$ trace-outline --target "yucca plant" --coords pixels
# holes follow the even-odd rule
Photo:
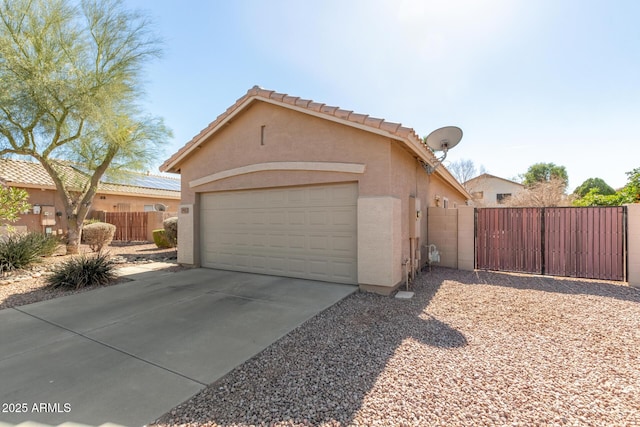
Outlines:
[[[58,266],[54,271],[52,275],[47,278],[48,287],[56,289],[56,288],[77,289],[93,286],[104,286],[116,279],[115,268],[115,264],[112,262],[108,253],[100,252],[91,256],[82,255],[74,257]]]
[[[25,268],[35,263],[40,262],[43,256],[51,256],[59,244],[59,240],[56,237],[34,232],[27,234],[11,234],[0,239],[0,267],[5,271],[20,269]]]

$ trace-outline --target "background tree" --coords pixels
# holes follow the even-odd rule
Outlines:
[[[526,186],[533,186],[539,183],[549,182],[555,179],[559,180],[564,183],[563,191],[566,190],[566,186],[568,185],[568,175],[565,167],[556,165],[553,163],[537,163],[532,165],[523,176],[523,184]]]
[[[25,190],[7,186],[2,182],[0,180],[0,226],[5,225],[5,222],[14,222],[18,220],[21,213],[26,211],[31,208],[30,204],[27,202],[28,198],[28,194]]]
[[[468,159],[461,159],[450,163],[447,168],[454,176],[459,182],[463,184],[467,181],[473,178],[486,172],[484,166],[482,166],[478,169],[475,165],[473,161]]]
[[[628,178],[627,184],[621,189],[611,194],[601,194],[599,188],[591,188],[587,194],[573,202],[574,206],[619,206],[621,205],[640,202],[640,168],[635,169],[626,173]]]
[[[170,134],[160,118],[145,117],[137,103],[142,93],[143,65],[160,55],[159,41],[149,30],[149,21],[140,13],[125,10],[121,0],[84,0],[78,3],[70,0],[5,0],[0,3],[0,156],[17,154],[32,157],[42,165],[53,181],[63,204],[67,222],[67,253],[77,253],[82,225],[97,190],[99,181],[107,169],[142,167],[154,158],[158,144],[164,142]],[[88,174],[83,182],[69,182],[59,165],[62,160],[79,162]]]
[[[510,207],[548,207],[569,206],[572,199],[565,194],[566,182],[560,178],[553,177],[548,181],[542,181],[529,185],[522,191],[508,198],[504,205]]]
[[[583,197],[593,189],[596,189],[599,194],[606,195],[613,195],[616,191],[610,186],[601,178],[589,178],[574,190],[573,194],[579,197]]]

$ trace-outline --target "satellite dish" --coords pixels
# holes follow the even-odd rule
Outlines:
[[[428,135],[426,139],[426,144],[435,151],[443,151],[446,153],[450,149],[456,146],[460,141],[462,137],[462,130],[455,126],[447,126],[435,130]]]
[[[163,212],[166,211],[167,208],[168,207],[161,203],[158,203],[154,205],[154,209],[157,211]]]
[[[444,153],[433,166],[423,163],[423,165],[428,174],[433,173],[438,166],[442,164],[447,155],[448,151],[459,143],[462,138],[463,133],[461,129],[455,126],[446,126],[432,131],[427,137],[425,141],[426,145],[434,151],[441,151]]]

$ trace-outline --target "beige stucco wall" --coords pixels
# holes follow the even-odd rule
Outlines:
[[[458,268],[458,209],[447,209],[436,207],[432,207],[428,209],[428,221],[429,239],[428,244],[435,244],[440,254],[441,260],[438,265],[453,268]]]
[[[213,140],[205,143],[191,154],[181,165],[182,191],[182,203],[193,203],[196,192],[205,192],[225,190],[313,184],[359,180],[359,194],[365,196],[389,194],[389,148],[392,143],[389,139],[277,106],[257,102],[214,136]],[[276,162],[302,162],[300,161],[353,163],[366,164],[366,173],[361,175],[333,172],[282,171],[264,171],[228,178],[192,188],[188,185],[193,180],[223,171],[257,163]],[[264,145],[261,144],[261,131],[264,125]]]
[[[631,204],[627,206],[628,245],[628,282],[630,286],[636,287],[640,288],[640,204]]]
[[[359,197],[357,206],[358,218],[358,280],[361,286],[370,287],[386,287],[391,289],[402,281],[402,272],[401,265],[398,261],[402,250],[401,233],[401,200],[391,197]]]
[[[445,182],[435,174],[429,176],[410,153],[399,142],[389,138],[267,103],[256,102],[188,156],[180,165],[182,184],[182,204],[193,205],[194,216],[199,210],[197,195],[205,192],[346,182],[357,182],[359,199],[358,251],[359,283],[376,286],[393,287],[401,282],[403,260],[409,257],[409,222],[417,213],[409,211],[409,197],[418,197],[423,210],[431,205],[434,192],[449,197],[451,205],[465,202],[464,196]],[[265,170],[241,174],[207,182],[207,178],[212,179],[221,173],[246,166],[274,162],[318,162],[324,164],[345,164],[364,165],[363,173],[335,172],[312,170]],[[194,218],[193,235],[180,235],[178,253],[191,253],[190,259],[197,265],[199,248],[197,243],[198,221]],[[384,254],[385,260],[391,259],[391,264],[383,262],[385,274],[368,274],[369,266],[376,267],[376,253]],[[368,210],[385,212],[381,219],[380,230],[366,225],[375,219],[368,216]],[[421,245],[427,241],[427,227],[426,214],[419,223]],[[376,246],[377,250],[364,249]]]
[[[476,205],[484,207],[501,206],[497,202],[497,194],[510,194],[514,195],[520,192],[525,188],[521,185],[516,183],[493,177],[479,177],[478,179],[468,183],[467,186],[467,190],[472,194],[479,192],[483,193],[483,198],[474,198],[473,200]]]
[[[178,212],[178,242],[179,248],[177,261],[180,263],[193,265],[196,264],[193,241],[195,233],[194,222],[195,215],[194,208],[195,204],[180,204]],[[189,243],[187,244],[180,244],[184,241]]]
[[[458,242],[457,246],[458,252],[458,256],[457,269],[464,270],[473,271],[475,267],[475,208],[470,206],[461,206],[457,208]]]
[[[118,203],[128,204],[130,212],[143,212],[145,205],[163,204],[167,207],[166,211],[171,212],[176,212],[181,199],[173,199],[154,197],[149,197],[141,195],[136,195],[126,196],[110,194],[104,194],[98,193],[95,197],[91,206],[91,210],[102,210],[112,212],[117,210]]]
[[[111,212],[115,211],[119,203],[128,204],[131,212],[139,212],[144,211],[144,206],[161,203],[169,207],[167,211],[177,211],[179,199],[172,199],[152,197],[147,197],[139,195],[124,196],[111,194],[97,193],[91,206],[91,211],[106,211]],[[53,206],[56,212],[61,212],[61,216],[55,216],[56,225],[49,225],[52,229],[54,233],[66,233],[67,223],[62,201],[55,190],[45,189],[25,188],[29,196],[28,202],[30,205]],[[44,227],[40,224],[41,220],[41,215],[34,215],[31,210],[30,213],[22,216],[14,225],[25,225],[29,231],[44,231]]]

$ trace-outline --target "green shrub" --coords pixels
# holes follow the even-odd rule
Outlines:
[[[163,224],[165,232],[165,236],[171,247],[177,246],[178,226],[178,217],[170,217],[163,221]]]
[[[84,226],[91,224],[99,223],[103,222],[99,219],[95,218],[90,218],[92,219],[87,219],[83,220],[83,226]]]
[[[152,231],[153,235],[153,238],[154,242],[158,248],[169,248],[172,246],[171,245],[168,241],[165,235],[165,230],[163,229],[157,229]]]
[[[0,271],[6,271],[25,268],[35,263],[40,262],[43,256],[49,256],[53,254],[60,242],[55,236],[48,236],[41,233],[33,232],[26,234],[11,234],[0,239]]]
[[[52,275],[47,278],[48,287],[54,288],[78,289],[91,286],[104,286],[116,279],[115,268],[115,264],[112,262],[108,253],[100,253],[90,256],[82,255],[72,258],[58,266],[54,271]]]
[[[89,245],[92,251],[97,252],[101,251],[103,247],[110,244],[114,236],[116,229],[116,225],[105,223],[93,223],[83,227],[82,233],[84,236],[85,243]]]
[[[47,257],[53,255],[53,254],[61,243],[61,240],[56,236],[52,235],[48,235],[34,232],[27,235],[27,239],[35,246],[39,248],[40,256]]]

